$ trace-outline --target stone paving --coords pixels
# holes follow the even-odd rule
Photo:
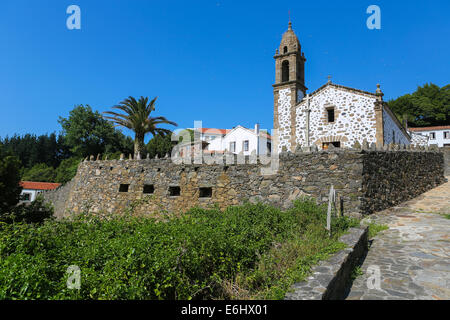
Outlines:
[[[361,267],[362,274],[354,280],[347,300],[401,300],[408,299],[433,300],[450,299],[450,219],[446,218],[444,214],[450,214],[450,181],[440,186],[414,199],[397,206],[375,214],[363,220],[363,223],[372,222],[388,225],[389,229],[381,232],[375,236],[371,244],[370,249]]]

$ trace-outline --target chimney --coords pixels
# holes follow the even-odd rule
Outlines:
[[[260,129],[260,127],[259,123],[256,123],[255,125],[255,129],[254,130],[255,134],[257,134],[258,136]]]

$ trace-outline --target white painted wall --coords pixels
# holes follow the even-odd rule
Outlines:
[[[21,202],[31,202],[35,200],[37,196],[41,191],[40,190],[26,189],[22,189],[21,196],[25,194],[25,193],[29,193],[30,195],[30,200],[28,201],[22,201],[21,199]]]
[[[279,97],[277,102],[278,104],[277,108],[278,114],[278,148],[277,152],[280,153],[285,146],[286,150],[290,150],[291,146],[290,137],[291,139],[291,109],[292,105],[291,98],[291,89],[287,88],[288,89],[283,89],[279,91]]]
[[[233,129],[227,134],[223,137],[218,138],[209,141],[209,146],[208,144],[207,150],[212,151],[224,151],[226,150],[231,152],[230,147],[230,142],[235,142],[236,149],[234,152],[235,154],[243,152],[244,155],[250,155],[254,150],[258,154],[267,154],[267,142],[271,142],[264,135],[260,133],[256,135],[255,130],[248,129],[241,126],[238,126]],[[244,151],[244,141],[248,141],[249,146],[248,151]]]
[[[320,139],[331,136],[340,137],[346,137],[348,141],[341,141],[341,147],[347,148],[352,146],[357,141],[361,144],[366,139],[369,143],[376,142],[376,127],[374,104],[377,98],[367,94],[356,92],[352,92],[331,85],[326,87],[312,96],[310,102],[310,146]],[[299,145],[306,146],[306,119],[305,110],[307,107],[307,102],[304,98],[301,103],[296,106],[296,140]],[[325,110],[329,107],[334,107],[336,111],[335,123],[329,123],[323,120]],[[318,148],[323,148],[319,144]]]
[[[408,138],[393,119],[392,118],[388,112],[383,108],[383,120],[384,140],[384,144],[386,145],[391,143],[408,145],[410,144],[410,140]]]
[[[449,129],[433,130],[422,131],[418,132],[413,132],[416,134],[421,135],[425,137],[428,137],[428,145],[438,145],[438,147],[443,147],[445,143],[446,144],[450,145],[450,127]],[[435,139],[431,139],[430,133],[431,133],[434,132],[435,134]],[[444,136],[444,132],[449,132],[448,136],[449,138],[445,139]]]

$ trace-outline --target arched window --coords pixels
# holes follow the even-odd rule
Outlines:
[[[283,53],[287,53],[288,52],[288,48],[286,45],[283,50]]]
[[[289,61],[286,60],[282,62],[282,82],[286,82],[289,81]]]

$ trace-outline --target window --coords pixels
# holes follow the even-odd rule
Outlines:
[[[230,152],[235,152],[236,150],[236,142],[230,142]]]
[[[212,196],[212,188],[210,187],[203,187],[199,188],[199,197],[202,198],[211,198]]]
[[[329,123],[331,123],[335,122],[335,109],[333,108],[329,108],[325,109],[327,110],[327,118]]]
[[[340,141],[336,141],[338,142],[325,142],[322,144],[322,148],[323,150],[327,150],[328,149],[330,144],[331,144],[336,148],[340,148]]]
[[[283,53],[287,53],[288,52],[288,48],[286,45],[283,50]]]
[[[169,196],[180,196],[181,191],[179,186],[170,186],[169,189]]]
[[[393,129],[392,134],[393,138],[393,142],[395,145],[396,141],[395,136],[395,132]]]
[[[21,200],[27,202],[31,201],[31,193],[23,193],[21,196]]]
[[[154,185],[144,185],[143,189],[143,193],[146,194],[153,194],[154,192]]]
[[[129,184],[120,184],[119,188],[119,192],[128,192],[129,186]]]
[[[282,82],[286,82],[289,81],[289,61],[286,60],[282,62]]]
[[[450,131],[444,131],[444,139],[450,139]]]
[[[436,135],[435,132],[431,132],[430,135],[430,140],[435,140],[436,139]]]
[[[249,151],[249,140],[245,140],[244,142],[243,140],[243,150],[245,151]]]

